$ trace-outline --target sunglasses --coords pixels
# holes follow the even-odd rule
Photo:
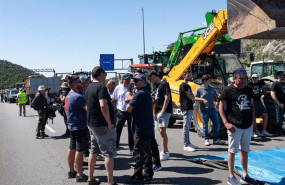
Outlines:
[[[237,70],[233,73],[236,74],[243,74],[241,73],[246,74],[247,74],[246,71],[247,70],[242,69],[241,70]]]
[[[141,81],[143,80],[133,79],[134,84],[135,83],[139,83],[137,82]]]

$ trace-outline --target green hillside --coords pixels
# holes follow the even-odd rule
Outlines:
[[[23,82],[24,80],[24,79],[33,74],[33,71],[16,64],[14,64],[6,60],[0,60],[0,89],[3,89],[10,88],[14,83],[19,82]]]

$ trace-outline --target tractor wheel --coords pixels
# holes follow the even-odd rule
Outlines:
[[[175,124],[176,120],[175,117],[174,119],[172,115],[169,120],[168,128],[170,128]]]

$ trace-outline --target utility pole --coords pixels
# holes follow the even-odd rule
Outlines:
[[[144,54],[144,58],[145,56],[145,39],[144,26],[144,11],[143,7],[141,8],[142,14],[143,28],[143,42]]]

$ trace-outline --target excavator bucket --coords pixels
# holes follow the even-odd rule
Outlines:
[[[228,0],[227,2],[228,18],[227,27],[229,35],[234,39],[285,39],[285,0]]]

